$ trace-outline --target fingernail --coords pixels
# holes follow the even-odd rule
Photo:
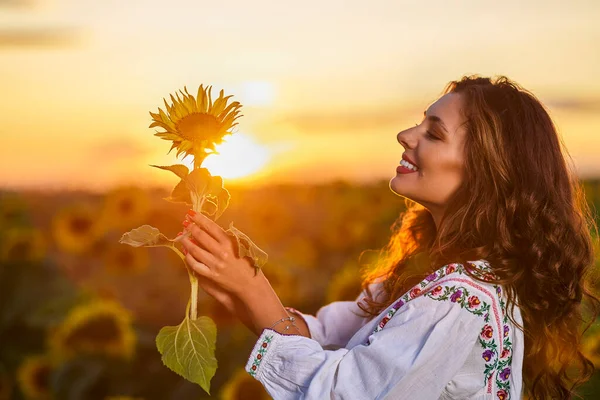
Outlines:
[[[184,255],[187,255],[188,251],[184,246],[183,251]]]
[[[184,220],[183,222],[182,220],[182,224],[184,227],[188,227],[191,222],[186,220]]]
[[[175,236],[181,236],[183,233],[184,232],[180,232]]]
[[[197,214],[196,213],[194,210],[190,209],[187,211],[188,212],[186,213],[192,217],[193,217]]]

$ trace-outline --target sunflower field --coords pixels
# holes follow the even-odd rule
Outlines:
[[[178,324],[182,319],[190,293],[187,272],[178,255],[160,248],[136,248],[118,243],[122,233],[143,224],[150,224],[172,238],[181,230],[181,221],[189,206],[164,201],[170,191],[124,186],[102,193],[74,192],[0,192],[0,399],[83,399],[87,400],[166,399],[269,399],[262,385],[243,370],[256,338],[245,326],[204,293],[199,294],[198,314],[212,318],[218,327],[216,355],[218,368],[211,384],[211,395],[164,366],[154,340],[161,327]],[[403,202],[389,190],[387,181],[366,185],[356,185],[340,181],[321,185],[276,185],[258,188],[228,187],[232,201],[218,223],[225,227],[232,221],[270,255],[263,270],[285,305],[313,314],[322,306],[335,300],[354,300],[360,291],[359,265],[386,243],[393,222],[403,210]],[[595,324],[585,336],[585,349],[599,371],[580,391],[585,398],[600,398],[600,332]],[[587,198],[594,209],[600,209],[600,180],[589,180],[584,183]]]

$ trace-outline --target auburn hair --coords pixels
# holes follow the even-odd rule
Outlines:
[[[504,76],[491,79],[477,76],[466,76],[448,84],[442,94],[459,93],[462,98],[466,132],[464,180],[449,201],[437,228],[429,210],[406,198],[406,208],[391,227],[392,236],[375,263],[364,266],[362,270],[362,288],[368,295],[358,303],[369,319],[376,316],[412,287],[443,265],[484,259],[489,262],[497,279],[486,278],[486,282],[502,285],[507,295],[508,316],[514,324],[524,332],[525,348],[523,367],[524,392],[532,399],[571,398],[576,387],[589,379],[594,371],[594,365],[581,351],[581,337],[600,313],[600,303],[592,273],[594,262],[592,231],[598,231],[570,157],[546,109],[534,95]],[[383,299],[374,299],[369,284],[382,282]],[[514,320],[514,300],[518,300],[524,327]],[[466,268],[465,272],[475,279],[481,280]]]

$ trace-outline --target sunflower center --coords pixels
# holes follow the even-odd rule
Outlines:
[[[176,128],[180,136],[185,139],[199,144],[200,141],[205,140],[213,141],[219,138],[220,125],[218,119],[212,115],[204,113],[193,113],[184,117],[177,123]]]
[[[24,259],[31,253],[32,247],[29,241],[19,241],[10,248],[8,252],[8,260],[20,260]]]
[[[82,234],[87,233],[90,229],[92,222],[89,218],[79,217],[75,217],[70,220],[70,228],[72,232],[78,234]]]
[[[133,204],[131,200],[127,199],[122,201],[119,204],[119,211],[123,214],[127,215],[130,214],[133,209]]]
[[[131,251],[126,250],[122,250],[118,252],[117,253],[115,258],[116,264],[120,267],[125,267],[122,269],[127,269],[133,266],[134,265],[134,261],[135,259]]]
[[[120,337],[120,331],[113,316],[107,315],[100,315],[93,317],[80,326],[73,330],[66,340],[66,344],[70,346],[75,346],[79,343],[86,343],[105,344],[113,342]]]
[[[32,381],[36,389],[41,392],[46,392],[49,388],[49,379],[51,370],[50,370],[49,366],[45,365],[41,365],[35,370],[32,377]]]

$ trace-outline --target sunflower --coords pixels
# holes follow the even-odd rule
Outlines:
[[[354,301],[361,292],[361,285],[360,272],[358,266],[353,262],[348,262],[339,270],[334,274],[329,285],[326,298],[327,302],[342,301]]]
[[[0,243],[0,260],[10,262],[36,262],[42,260],[45,256],[47,247],[45,237],[41,230],[34,228],[12,228],[5,232],[3,239]]]
[[[50,398],[51,394],[50,381],[50,375],[52,371],[52,365],[50,361],[46,356],[40,355],[26,357],[18,368],[16,375],[21,391],[26,399],[45,399]]]
[[[151,209],[151,202],[147,193],[141,188],[134,186],[122,186],[110,190],[106,195],[101,215],[101,219],[104,229],[116,228],[117,229],[129,229],[135,227],[143,221]]]
[[[228,105],[228,99],[233,96],[223,96],[223,89],[218,98],[213,102],[211,96],[212,87],[205,88],[200,84],[196,98],[188,93],[184,86],[185,92],[181,91],[182,99],[177,92],[176,97],[170,96],[173,105],[169,105],[163,98],[166,109],[166,114],[160,107],[157,114],[150,112],[153,121],[149,127],[162,127],[166,132],[158,132],[154,134],[162,139],[174,141],[169,153],[177,147],[177,157],[182,153],[186,156],[190,155],[194,156],[195,167],[199,167],[206,156],[211,153],[216,153],[215,145],[221,143],[224,136],[233,132],[229,131],[237,124],[236,119],[240,117],[239,113],[240,103],[235,101]]]
[[[231,379],[227,381],[221,390],[220,394],[221,400],[266,400],[271,399],[271,397],[264,388],[262,384],[251,376],[243,369],[237,369],[234,373]]]
[[[57,360],[64,360],[81,353],[105,354],[110,356],[128,359],[133,355],[136,341],[136,337],[132,327],[130,313],[118,303],[108,300],[97,300],[91,303],[78,306],[71,310],[63,322],[49,337],[49,346]]]
[[[87,203],[77,203],[59,210],[52,222],[52,231],[55,243],[60,250],[71,253],[79,254],[84,252],[91,248],[103,232],[99,223],[98,214],[95,208],[91,205]]]
[[[592,361],[596,369],[600,369],[600,332],[596,331],[595,333],[588,334],[584,337],[582,345],[582,352],[586,357]]]
[[[110,272],[117,275],[127,275],[136,274],[145,271],[149,265],[150,259],[148,248],[143,247],[137,248],[120,244],[114,244],[107,247],[103,253],[103,257],[105,268]]]

